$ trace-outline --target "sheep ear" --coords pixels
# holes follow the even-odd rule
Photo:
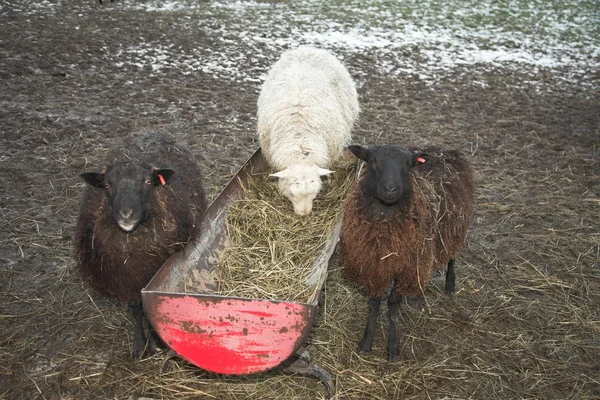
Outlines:
[[[368,161],[369,150],[359,145],[351,145],[347,147],[349,151],[353,154],[358,158],[366,162]]]
[[[89,185],[93,187],[103,188],[104,186],[104,173],[91,172],[88,172],[80,174],[80,177]]]
[[[269,174],[269,181],[278,181],[276,180],[286,177],[285,170],[284,170],[271,174]]]
[[[324,176],[329,176],[331,174],[335,172],[327,169],[319,168],[318,167],[317,173],[318,171],[319,176],[323,177]]]
[[[171,169],[163,169],[153,168],[152,171],[152,177],[154,185],[166,185],[172,178],[175,173],[175,171]]]

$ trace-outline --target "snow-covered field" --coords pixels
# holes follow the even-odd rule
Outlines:
[[[374,67],[384,75],[413,75],[432,85],[472,65],[481,72],[505,67],[532,75],[531,83],[536,84],[534,76],[541,71],[552,71],[559,84],[592,85],[600,63],[600,1],[515,0],[498,1],[490,0],[453,2],[436,0],[374,1],[364,2],[359,0],[290,2],[224,1],[200,2],[187,0],[149,1],[123,0],[101,6],[92,1],[72,4],[68,0],[31,2],[8,0],[7,7],[33,14],[47,13],[59,18],[61,7],[77,7],[81,13],[132,10],[156,14],[157,21],[166,13],[175,13],[179,22],[178,29],[202,32],[220,42],[220,51],[206,55],[206,49],[182,48],[168,37],[150,41],[140,36],[138,43],[106,54],[116,67],[151,67],[156,74],[166,69],[176,69],[185,74],[200,70],[226,79],[257,81],[263,78],[265,69],[282,50],[302,44],[311,44],[335,50],[340,55],[365,52],[376,53],[378,62]],[[248,66],[247,53],[260,61]]]

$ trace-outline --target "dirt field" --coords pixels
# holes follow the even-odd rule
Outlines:
[[[386,319],[382,317],[372,355],[356,354],[367,312],[367,299],[344,280],[334,257],[326,287],[326,304],[306,345],[314,359],[333,374],[339,399],[600,399],[600,96],[598,71],[587,71],[580,82],[562,79],[561,70],[465,66],[439,77],[433,86],[413,74],[387,74],[376,68],[379,53],[367,50],[343,54],[343,60],[360,84],[361,118],[353,137],[357,144],[438,144],[464,150],[471,158],[477,175],[477,205],[468,247],[457,262],[457,293],[451,297],[443,295],[441,274],[420,298],[411,299],[404,308],[405,337],[401,362],[387,363],[385,353]],[[6,2],[0,13],[0,399],[126,399],[138,394],[155,399],[324,399],[323,386],[315,380],[273,373],[246,377],[214,376],[177,359],[161,373],[162,354],[134,363],[130,355],[133,331],[124,306],[107,301],[82,286],[71,255],[73,230],[84,185],[77,174],[100,166],[109,148],[132,131],[157,130],[173,135],[189,146],[203,170],[208,197],[213,198],[257,147],[255,112],[261,76],[277,58],[281,49],[265,45],[260,56],[238,45],[236,67],[220,74],[201,69],[182,71],[181,64],[157,70],[150,65],[119,62],[116,57],[144,41],[167,48],[175,42],[182,53],[209,60],[235,46],[235,33],[214,34],[234,16],[213,5],[207,20],[195,21],[183,12],[161,13],[144,12],[106,1],[102,8],[91,0],[57,4],[43,9],[23,2]],[[418,51],[405,55],[418,63]]]

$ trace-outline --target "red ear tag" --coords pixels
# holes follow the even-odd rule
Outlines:
[[[425,163],[426,161],[424,158],[420,157],[418,157],[417,160],[419,163]]]
[[[166,185],[166,182],[164,178],[161,174],[158,174],[159,179],[160,181],[163,186]]]

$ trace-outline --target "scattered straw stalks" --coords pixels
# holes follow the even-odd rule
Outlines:
[[[355,158],[348,154],[333,167],[335,171],[329,184],[324,187],[314,202],[313,209],[310,215],[302,217],[296,215],[289,200],[280,195],[275,184],[269,182],[266,174],[252,176],[244,188],[244,197],[233,202],[227,217],[227,226],[231,245],[223,251],[217,273],[217,278],[220,284],[220,294],[240,297],[309,302],[314,296],[325,276],[315,280],[310,279],[314,272],[314,262],[320,250],[330,236],[338,215],[342,212],[349,188],[354,180],[353,168],[356,163]]]

